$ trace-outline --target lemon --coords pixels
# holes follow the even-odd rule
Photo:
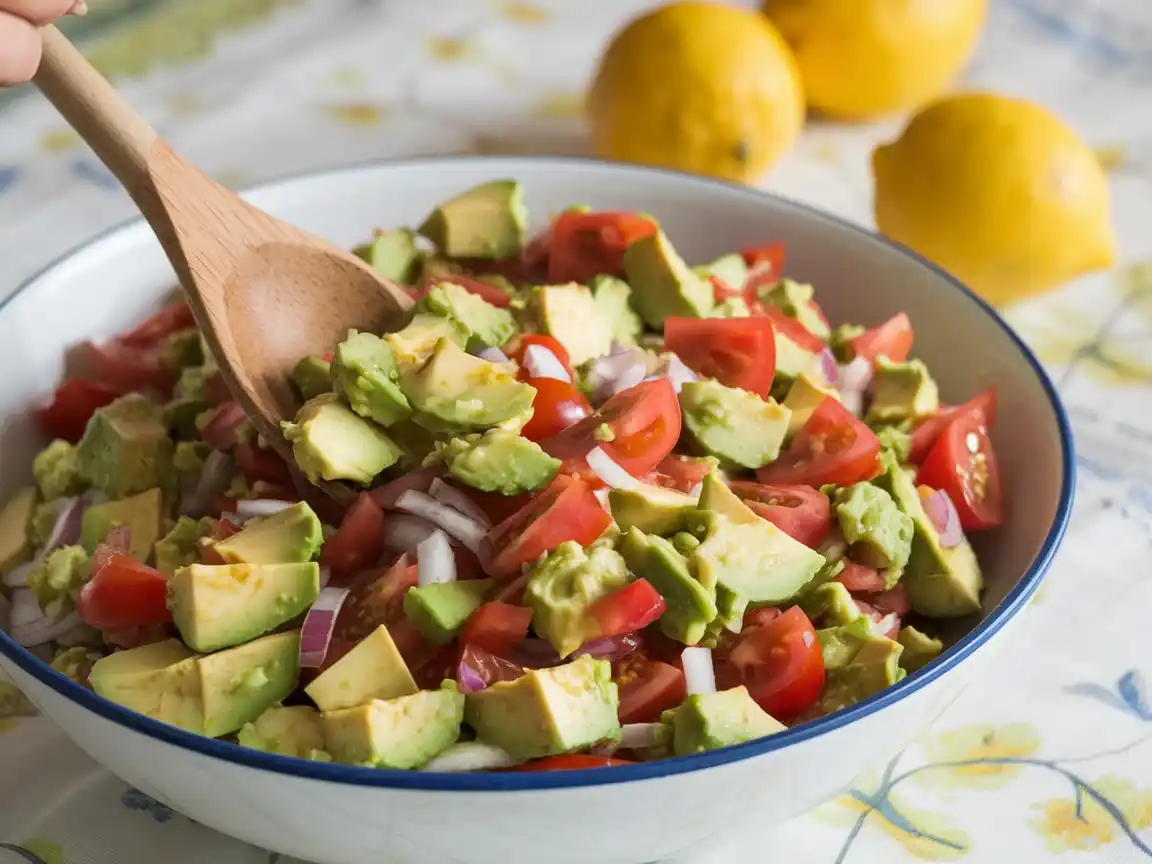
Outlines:
[[[975,46],[987,15],[988,0],[764,0],[762,8],[795,51],[809,105],[827,114],[850,119],[861,119],[918,106],[938,95],[965,64]]]
[[[752,10],[705,2],[681,2],[661,7],[630,22],[614,38],[601,59],[587,99],[594,151],[601,158],[656,165],[746,182],[757,180],[794,142],[802,126],[805,109],[798,73],[790,52],[772,24]]]
[[[1117,252],[1110,218],[1108,185],[1098,159],[1070,127],[1043,108],[1021,100],[985,94],[966,94],[941,99],[914,117],[898,140],[875,149],[871,159],[875,181],[875,212],[879,230],[954,273],[989,301],[1000,304],[1041,292],[1082,273],[1111,266]]]

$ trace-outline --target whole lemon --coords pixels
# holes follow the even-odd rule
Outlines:
[[[939,94],[965,64],[973,50],[986,19],[988,0],[764,0],[762,8],[795,51],[809,105],[827,114],[848,119],[860,119],[916,107]]]
[[[1108,183],[1097,158],[1071,128],[1045,109],[1025,101],[992,95],[966,94],[941,99],[915,116],[898,139],[873,151],[876,220],[881,231],[952,272],[989,301],[1000,304],[1043,291],[1082,273],[1110,266],[1116,255],[1116,242],[1110,219]]]
[[[794,142],[802,125],[805,109],[798,74],[791,53],[773,25],[752,10],[706,2],[682,2],[664,6],[635,19],[618,32],[601,59],[588,96],[588,110],[595,154],[608,159],[657,165],[741,181],[757,180]]]

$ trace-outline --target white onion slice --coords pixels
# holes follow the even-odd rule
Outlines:
[[[405,514],[396,514],[388,517],[384,530],[384,541],[386,546],[393,551],[416,553],[417,546],[437,530],[436,526],[426,520],[419,517]]]
[[[486,347],[476,351],[475,356],[492,363],[509,363],[510,359],[503,351],[495,347]]]
[[[634,723],[621,726],[621,735],[618,746],[623,749],[642,749],[655,746],[659,743],[662,723]]]
[[[607,512],[611,513],[610,496],[610,490],[606,488],[601,488],[593,491],[593,493],[602,506]]]
[[[654,378],[667,378],[678,395],[684,384],[698,381],[699,377],[673,353],[665,353],[661,357],[655,373]]]
[[[610,387],[610,392],[612,396],[632,388],[643,382],[647,375],[647,370],[643,360],[636,360],[633,365],[629,367],[616,378],[612,383]]]
[[[207,514],[211,506],[212,499],[226,490],[230,482],[232,470],[232,459],[227,453],[214,449],[206,458],[199,477],[194,487],[182,497],[179,507],[180,513],[195,518],[199,518]]]
[[[497,746],[477,741],[455,743],[436,756],[418,770],[425,772],[448,772],[457,773],[489,770],[513,767],[523,762]]]
[[[871,361],[862,357],[857,357],[847,364],[839,367],[837,379],[837,388],[843,391],[865,392],[871,384],[873,376],[873,367]]]
[[[429,489],[429,495],[489,529],[492,525],[491,520],[466,494],[445,482],[440,478],[435,478]]]
[[[331,579],[331,568],[327,565],[319,565],[319,573],[318,582],[321,589],[326,588]]]
[[[840,370],[835,356],[830,348],[825,347],[820,354],[821,371],[823,375],[825,384],[831,386],[837,385],[839,381]]]
[[[591,470],[609,487],[620,489],[635,489],[640,485],[640,481],[616,463],[601,447],[597,446],[588,452],[585,458]]]
[[[37,556],[36,558],[4,574],[0,579],[5,586],[15,588],[23,587],[27,585],[27,577],[40,562],[42,556]]]
[[[923,507],[940,536],[940,545],[945,548],[952,548],[958,545],[964,538],[964,534],[956,508],[946,490],[936,490],[922,499]]]
[[[862,392],[857,390],[843,390],[841,393],[841,404],[851,413],[855,416],[860,417],[864,411],[864,397]]]
[[[544,346],[536,344],[530,344],[525,348],[523,356],[523,364],[532,378],[550,378],[571,384],[571,377],[565,367],[553,352]]]
[[[900,622],[899,616],[895,612],[891,612],[876,620],[870,620],[870,626],[872,635],[877,636],[886,636],[893,628],[898,626]]]
[[[72,610],[61,618],[55,619],[43,615],[39,620],[20,625],[13,624],[9,634],[13,640],[25,647],[31,647],[49,642],[70,631],[78,625],[83,623],[76,611]]]
[[[243,519],[250,519],[271,516],[281,512],[295,505],[291,502],[275,499],[253,499],[251,500],[239,500],[236,504],[236,513]]]
[[[682,654],[682,665],[685,676],[687,693],[691,695],[703,695],[717,692],[712,652],[709,648],[696,646],[685,648]]]
[[[325,587],[319,594],[306,615],[301,628],[299,651],[299,665],[303,668],[320,668],[324,663],[335,628],[339,612],[349,593],[348,588],[334,587]]]
[[[21,588],[13,591],[11,597],[11,608],[9,618],[9,628],[21,627],[40,620],[45,617],[31,589]]]
[[[428,520],[443,531],[457,539],[472,552],[477,552],[487,532],[481,524],[426,494],[413,490],[408,490],[399,496],[395,504],[396,508]]]
[[[601,403],[615,393],[639,383],[647,373],[645,354],[637,350],[615,346],[623,349],[591,361],[587,371],[586,379],[591,389],[594,402]]]
[[[697,499],[701,496],[703,489],[703,485],[702,481],[698,482],[689,490],[688,495]]]
[[[455,581],[457,577],[455,557],[447,536],[443,531],[436,530],[426,539],[420,543],[417,549],[418,585],[442,584]]]

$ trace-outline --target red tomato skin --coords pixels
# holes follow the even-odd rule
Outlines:
[[[518,644],[526,638],[532,617],[532,610],[528,608],[495,601],[489,601],[481,606],[469,619],[459,637],[460,644],[477,646],[495,655],[503,655],[508,653]]]
[[[925,458],[917,477],[918,483],[946,491],[956,508],[962,527],[967,531],[980,531],[1003,525],[1003,489],[998,461],[987,431],[987,419],[981,411],[969,411],[960,414],[949,423]],[[970,441],[976,441],[976,451],[970,449]]]
[[[687,696],[685,675],[682,670],[673,664],[646,658],[642,653],[638,652],[617,663],[614,677],[619,689],[618,717],[621,724],[644,722],[658,722],[663,711],[679,706]]]
[[[886,590],[886,581],[884,575],[878,570],[844,559],[844,570],[833,580],[842,583],[849,592],[861,592],[869,594],[877,594]]]
[[[586,283],[598,275],[623,276],[623,255],[630,243],[656,232],[657,226],[652,221],[635,213],[620,212],[583,213],[572,211],[559,214],[553,222],[548,243],[548,281],[554,284],[573,282]]]
[[[93,377],[125,392],[144,390],[155,390],[167,395],[175,384],[175,376],[165,365],[161,348],[157,346],[135,346],[114,341],[102,346],[88,340],[79,346],[79,353],[87,367],[91,369]]]
[[[768,318],[771,322],[777,334],[787,338],[803,350],[813,354],[819,354],[825,349],[826,345],[821,339],[810,332],[795,319],[788,316],[780,309],[774,306],[757,302],[753,308],[761,315]]]
[[[418,567],[407,554],[403,554],[389,567],[364,571],[351,580],[347,586],[350,592],[339,612],[334,636],[356,643],[382,624],[388,625],[395,642],[398,636],[391,628],[404,618],[402,606],[404,595],[418,583]]]
[[[754,247],[750,247],[741,251],[741,256],[748,268],[767,263],[778,280],[782,271],[786,255],[786,246],[782,243],[773,242]]]
[[[526,333],[518,336],[505,346],[503,350],[506,356],[516,362],[518,366],[523,367],[524,363],[523,359],[526,348],[532,345],[540,346],[550,351],[562,364],[574,381],[576,376],[575,370],[571,363],[570,355],[561,343],[553,337],[546,334],[534,333]],[[523,380],[529,377],[526,370],[521,368],[519,377]]]
[[[536,391],[533,401],[533,416],[521,431],[522,435],[530,440],[539,442],[557,435],[590,415],[592,410],[585,396],[573,384],[550,378],[525,378],[525,382],[534,387]]]
[[[914,465],[922,464],[926,456],[949,423],[961,415],[973,411],[979,411],[984,414],[988,427],[995,422],[997,403],[997,392],[994,384],[964,404],[957,406],[941,406],[937,414],[921,422],[913,431],[911,437],[911,450],[909,460]]]
[[[776,345],[773,325],[767,318],[757,317],[696,319],[669,316],[665,322],[665,349],[675,354],[698,375],[715,379],[726,386],[737,387],[765,397],[771,388],[776,366]]]
[[[687,493],[693,490],[712,470],[712,464],[706,460],[672,453],[667,456],[650,472],[643,478],[646,483]]]
[[[123,395],[123,390],[101,382],[83,378],[68,378],[55,390],[51,402],[35,412],[41,429],[50,437],[62,439],[76,444],[82,437],[89,421],[96,411]]]
[[[166,306],[146,319],[134,329],[118,335],[115,340],[126,345],[148,347],[156,345],[174,333],[194,327],[195,320],[190,308],[183,298]]]
[[[878,356],[885,356],[895,362],[901,362],[907,359],[912,347],[914,335],[911,322],[906,313],[901,312],[876,328],[869,329],[851,341],[852,355],[874,361]]]
[[[335,534],[323,544],[319,559],[320,564],[330,569],[330,584],[339,586],[355,574],[372,566],[378,561],[383,553],[383,533],[385,522],[384,512],[367,492],[361,492],[356,501],[345,514]]]
[[[906,588],[902,582],[898,583],[890,589],[884,590],[869,599],[872,605],[883,614],[894,613],[902,618],[911,611],[911,603]]]
[[[229,401],[218,406],[204,423],[200,430],[201,439],[216,449],[230,452],[237,444],[237,430],[246,418],[244,411],[236,401]]]
[[[124,554],[98,550],[93,558],[91,579],[81,589],[77,602],[77,611],[84,622],[95,628],[111,630],[145,624],[165,623],[173,619],[167,607],[167,575]]]
[[[807,485],[818,487],[828,483],[847,485],[872,478],[877,473],[880,444],[874,432],[832,397],[826,397],[788,447],[777,460],[756,472],[759,482],[771,485]],[[836,444],[835,448],[828,448],[829,441]]]
[[[294,483],[288,465],[280,455],[271,449],[261,448],[250,442],[240,442],[234,449],[233,454],[237,468],[250,485],[258,482],[291,488]]]
[[[729,484],[733,492],[755,513],[775,525],[790,536],[813,549],[828,536],[831,525],[831,506],[828,497],[809,485],[780,485],[774,486],[746,481],[734,481]]]
[[[646,579],[640,578],[602,598],[593,605],[590,611],[600,625],[602,637],[616,636],[637,631],[656,621],[667,609],[666,601],[651,585]]]

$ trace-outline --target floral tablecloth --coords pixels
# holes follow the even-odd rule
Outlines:
[[[872,864],[956,860],[972,864],[1047,861],[1053,855],[1064,864],[1118,864],[1152,860],[1152,650],[1152,589],[1147,570],[1152,534],[1152,363],[1152,261],[1147,216],[1152,199],[1152,8],[1144,0],[994,0],[989,29],[965,83],[1042,100],[1079,126],[1109,167],[1124,259],[1114,272],[1086,278],[1008,314],[1048,366],[1074,417],[1080,477],[1074,525],[1013,646],[987,681],[965,693],[922,742],[827,807],[776,830],[726,840],[707,861],[788,861],[794,864]],[[631,0],[196,0],[89,0],[101,18],[75,25],[91,56],[175,145],[231,186],[352,160],[420,153],[571,153],[585,150],[580,111],[582,87],[610,30],[648,3]],[[103,771],[75,748],[8,683],[0,682],[0,859],[60,864],[271,863],[279,858],[191,823]],[[61,252],[133,212],[114,180],[38,97],[16,93],[0,99],[0,296]],[[765,185],[865,223],[871,222],[867,153],[899,127],[894,122],[873,126],[815,125]]]

